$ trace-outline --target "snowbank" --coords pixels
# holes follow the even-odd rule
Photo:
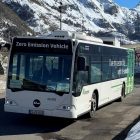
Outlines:
[[[4,93],[6,85],[6,75],[0,75],[0,94],[3,93]]]
[[[126,139],[124,140],[140,140],[140,122],[138,122],[129,132]]]
[[[6,44],[6,41],[2,38],[0,36],[0,45],[2,45]]]
[[[5,90],[5,86],[7,85],[5,85],[6,83],[6,82],[2,80],[0,80],[0,90]]]

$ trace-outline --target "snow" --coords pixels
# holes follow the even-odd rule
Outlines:
[[[6,42],[1,36],[0,38],[0,45],[2,45],[6,43]]]
[[[129,132],[126,139],[124,140],[139,140],[140,138],[140,122],[138,122]]]
[[[5,75],[0,75],[0,94],[4,92],[6,87],[6,79],[5,81],[6,77],[6,72]]]
[[[67,6],[66,10],[62,15],[62,28],[63,30],[76,31],[82,30],[82,26],[84,25],[85,29],[85,30],[90,31],[96,33],[101,31],[102,32],[109,32],[118,31],[118,33],[122,33],[126,38],[127,34],[127,33],[132,32],[132,34],[135,30],[134,26],[137,13],[140,13],[140,8],[139,4],[135,9],[130,9],[123,7],[121,7],[112,0],[80,0],[82,1],[76,0],[63,0],[63,6]],[[9,4],[13,2],[20,4],[22,6],[26,5],[27,6],[28,6],[30,10],[28,12],[31,10],[34,14],[32,18],[33,18],[33,20],[34,24],[28,23],[31,29],[38,33],[46,34],[49,30],[50,32],[50,27],[53,23],[54,24],[59,28],[60,22],[59,24],[60,14],[58,9],[59,5],[60,1],[56,0],[42,0],[38,1],[24,0],[1,0],[4,2]],[[112,13],[108,12],[105,11],[112,10]],[[131,32],[129,29],[130,25],[131,27]],[[125,39],[126,41],[127,43],[127,39]],[[128,26],[129,23],[129,28]],[[83,23],[84,20],[84,24]]]
[[[2,77],[0,74],[0,93],[4,91],[6,86],[6,83],[3,75]]]
[[[84,20],[84,25],[87,30],[89,30],[89,29],[94,32],[103,31],[108,30],[109,29],[99,27],[95,22],[95,21],[99,19],[103,19],[109,23],[113,30],[114,30],[112,23],[116,22],[117,23],[123,23],[125,22],[123,18],[124,15],[122,10],[119,9],[120,13],[120,16],[118,13],[117,17],[115,16],[109,15],[108,13],[104,13],[104,8],[100,1],[96,0],[84,0],[80,1],[76,0],[64,0],[63,3],[63,5],[68,5],[68,7],[66,13],[62,15],[63,20],[68,19],[72,21],[74,23],[82,24],[82,20]],[[27,5],[31,8],[30,9],[34,11],[34,18],[36,22],[37,27],[30,27],[36,32],[41,32],[49,28],[49,25],[46,25],[45,19],[46,20],[49,22],[47,23],[53,23],[54,21],[54,16],[56,21],[56,15],[58,18],[56,23],[59,27],[59,21],[58,23],[59,17],[59,13],[57,9],[50,7],[57,7],[58,9],[59,3],[54,0],[44,0],[40,1],[40,4],[34,3],[28,0],[4,0],[2,1],[8,3],[12,2],[16,2],[23,6],[23,5]],[[68,26],[70,28],[68,29],[77,30],[77,27],[73,27],[73,25],[68,25],[67,27],[64,23],[63,29],[67,29]],[[115,5],[112,0],[104,0],[104,3],[108,2],[110,4]],[[89,3],[95,6],[96,8],[94,9],[89,6],[88,8],[88,5]],[[76,8],[73,9],[69,7],[70,4],[77,7]],[[46,19],[42,18],[42,17],[46,17]],[[73,16],[68,16],[71,14]],[[74,16],[74,21],[73,19]]]
[[[2,54],[0,54],[0,61],[2,65],[2,66],[4,69],[4,75],[0,75],[0,94],[4,92],[6,85],[6,79],[5,81],[7,68],[8,61],[8,57],[5,57],[4,60]]]
[[[134,9],[139,11],[140,13],[140,1]]]

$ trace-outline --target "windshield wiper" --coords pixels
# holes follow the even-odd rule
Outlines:
[[[23,83],[21,87],[22,88],[9,88],[14,92],[26,90],[37,91],[48,92],[52,92],[60,96],[62,96],[64,94],[68,94],[68,92],[62,90],[61,92],[61,90],[57,90],[56,86],[43,85],[34,81],[27,79],[23,79]]]
[[[46,91],[48,92],[52,92],[58,95],[62,96],[64,94],[68,94],[68,92],[62,91],[58,91],[55,89],[51,87],[46,87]]]
[[[46,85],[44,85],[37,83],[34,81],[26,79],[24,79],[23,82],[23,88],[28,90],[32,90],[36,91],[34,90],[41,91],[45,91],[46,87]]]
[[[9,88],[13,91],[11,92],[23,91],[25,89],[21,88]]]
[[[47,84],[46,89],[46,91],[55,92],[56,92],[56,87],[48,86]]]

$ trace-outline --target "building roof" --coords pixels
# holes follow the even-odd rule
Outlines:
[[[134,44],[122,45],[122,47],[135,49],[136,50],[140,50],[140,43],[136,43],[138,44]]]

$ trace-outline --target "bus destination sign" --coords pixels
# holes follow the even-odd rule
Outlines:
[[[45,42],[47,43],[42,43],[30,42],[22,43],[24,42],[19,42],[17,41],[15,46],[18,47],[36,47],[41,48],[39,47],[48,48],[61,49],[66,49],[67,51],[68,47],[68,44],[63,44],[65,43],[61,44],[60,43],[56,44],[49,43]]]
[[[34,51],[32,50],[38,50],[50,52],[59,52],[72,53],[72,49],[71,40],[60,40],[48,39],[32,38],[14,38],[13,43],[13,50],[18,51],[19,49],[22,50],[22,49],[30,50]]]

